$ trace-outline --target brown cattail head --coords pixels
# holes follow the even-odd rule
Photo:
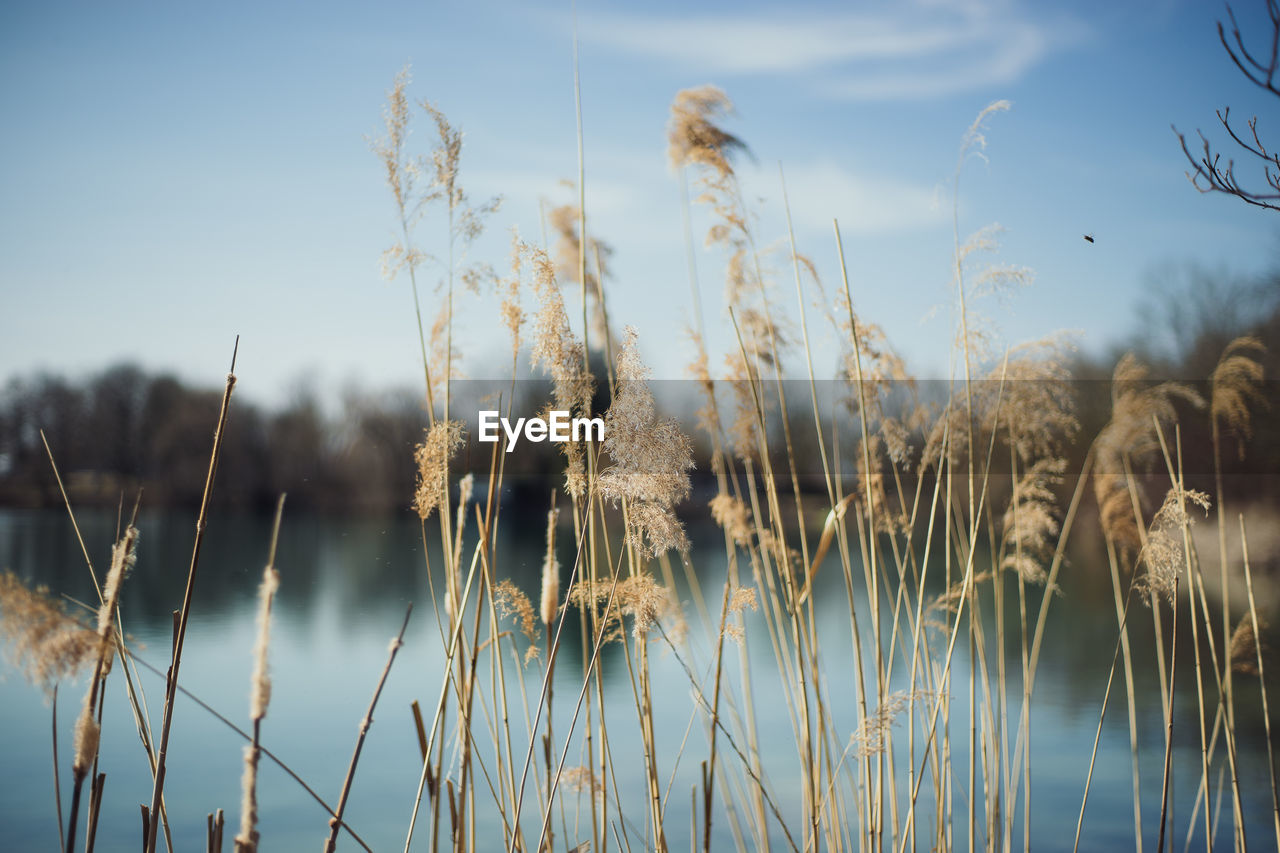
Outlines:
[[[559,565],[555,551],[555,535],[559,512],[559,508],[554,508],[548,512],[547,532],[546,537],[547,547],[542,570],[540,604],[540,614],[543,624],[549,627],[554,624],[559,603]]]

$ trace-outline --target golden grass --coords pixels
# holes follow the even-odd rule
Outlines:
[[[1116,611],[1115,657],[1099,713],[1094,756],[1121,660],[1128,703],[1136,849],[1152,825],[1140,770],[1134,671],[1154,667],[1160,676],[1166,732],[1158,837],[1172,831],[1173,753],[1178,632],[1191,629],[1198,720],[1200,770],[1176,784],[1201,791],[1189,827],[1212,834],[1209,803],[1230,788],[1232,840],[1246,844],[1231,678],[1266,677],[1250,574],[1249,616],[1210,613],[1189,525],[1211,496],[1185,487],[1182,448],[1178,418],[1202,418],[1203,401],[1188,385],[1156,381],[1134,355],[1121,357],[1113,375],[1111,420],[1090,440],[1083,470],[1066,470],[1080,429],[1061,340],[994,352],[975,309],[984,293],[1027,281],[1024,268],[976,263],[996,242],[992,228],[962,242],[955,221],[956,379],[938,405],[925,405],[882,329],[858,315],[849,279],[832,302],[789,234],[799,324],[777,298],[733,162],[746,145],[722,126],[733,115],[729,96],[712,86],[679,92],[668,125],[669,156],[712,219],[706,242],[725,267],[727,315],[736,341],[717,377],[698,329],[693,374],[706,399],[698,420],[710,452],[701,457],[681,424],[660,412],[633,328],[615,338],[607,312],[607,247],[586,229],[582,172],[578,203],[551,211],[557,255],[514,238],[508,276],[501,281],[465,254],[498,204],[472,205],[461,187],[462,134],[433,103],[418,104],[436,133],[427,155],[408,151],[415,113],[406,70],[389,91],[384,136],[372,145],[385,170],[401,235],[384,257],[385,271],[412,279],[424,372],[424,436],[413,452],[417,489],[404,497],[418,515],[444,670],[427,719],[416,710],[421,771],[404,842],[440,850],[666,850],[686,827],[692,848],[878,850],[1038,847],[1032,803],[1031,707],[1047,622],[1080,504],[1092,484]],[[563,500],[552,493],[536,600],[507,577],[503,517],[543,517],[503,498],[505,449],[495,445],[487,479],[457,469],[466,429],[453,403],[455,278],[465,292],[495,283],[515,381],[522,351],[552,385],[548,406],[590,416],[599,379],[591,371],[589,340],[602,355],[609,393],[604,442],[565,444]],[[101,798],[98,752],[102,688],[113,654],[129,657],[117,620],[118,593],[138,532],[131,526],[112,557],[95,633],[9,575],[0,576],[0,631],[30,678],[46,688],[86,666],[96,668],[77,727],[67,849],[74,843],[81,783],[91,776],[90,838]],[[1210,380],[1214,460],[1222,427],[1246,441],[1260,397],[1262,343],[1242,337],[1228,347]],[[275,575],[271,559],[263,576],[259,641],[255,651],[239,851],[259,847],[258,732],[268,706],[267,645]],[[145,849],[154,851],[163,813],[165,757],[206,512],[203,508],[174,646],[158,748],[134,704],[154,778]],[[819,405],[806,306],[817,295],[841,353],[839,411]],[[323,807],[328,850],[335,849],[374,708],[405,634],[402,625],[364,718],[336,808]],[[723,588],[703,588],[711,555],[692,547],[686,520],[712,521],[723,531]],[[429,349],[415,279],[436,244],[444,281]],[[987,121],[1009,104],[992,103],[962,135],[955,184],[968,157],[983,153]],[[783,366],[804,359],[812,407],[788,406]],[[1155,648],[1129,642],[1134,598],[1154,607]],[[711,472],[717,489],[705,508],[688,508],[695,465]],[[579,631],[580,668],[555,678],[566,629]],[[429,204],[444,208],[448,230],[420,243],[416,228]],[[670,655],[689,683],[655,684],[652,655]],[[582,336],[575,332],[561,287],[574,282],[583,294]],[[206,485],[207,505],[235,376],[229,377]],[[682,738],[662,729],[673,705],[688,715]],[[1160,508],[1134,470],[1158,470]],[[1091,764],[1077,821],[1078,843],[1087,824]],[[643,781],[641,801],[628,800],[621,779]],[[822,488],[801,483],[800,466],[822,474]],[[600,657],[609,643],[613,670],[606,682]],[[438,547],[426,535],[431,515],[441,526]],[[1074,493],[1064,511],[1059,492],[1074,477]],[[210,843],[220,843],[220,821],[209,820]]]

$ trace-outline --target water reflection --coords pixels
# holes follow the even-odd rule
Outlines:
[[[410,514],[395,520],[286,514],[276,560],[282,576],[271,655],[275,686],[263,741],[334,800],[360,718],[409,600],[417,605],[406,648],[393,671],[366,748],[349,816],[374,849],[401,846],[420,768],[408,705],[417,698],[430,713],[443,675],[441,633],[428,597],[423,528]],[[1077,553],[1048,623],[1035,695],[1032,745],[1034,790],[1032,838],[1070,837],[1117,635],[1107,578],[1094,570],[1089,553]],[[267,516],[225,514],[211,518],[201,560],[183,677],[184,685],[241,725],[245,719],[255,590],[272,531]],[[50,774],[49,711],[38,692],[12,677],[0,687],[0,753],[7,768],[0,797],[0,825],[18,850],[45,847],[55,835]],[[239,739],[188,701],[181,701],[175,723],[169,802],[182,850],[202,845],[204,814],[221,806],[234,816],[239,797]],[[194,514],[149,511],[141,516],[138,567],[124,588],[121,606],[126,629],[147,647],[142,656],[164,668],[173,610],[181,602],[194,531]],[[82,601],[92,600],[94,590],[66,514],[47,511],[0,511],[0,565]],[[98,850],[134,849],[138,802],[147,799],[150,779],[116,678],[109,692],[102,761],[109,778]],[[701,737],[701,719],[684,666],[702,678],[713,656],[704,642],[675,655],[656,640],[653,659],[662,767],[686,792],[698,771],[694,759],[676,759],[692,719],[691,742]],[[1131,844],[1132,820],[1128,730],[1122,685],[1117,681],[1107,718],[1086,826],[1086,848]],[[815,586],[816,615],[833,717],[851,732],[859,722],[851,661],[847,591],[837,566],[826,569]],[[776,769],[775,794],[783,811],[799,809],[799,788],[784,781],[795,768],[795,749],[777,686],[772,650],[761,622],[747,631],[766,764]],[[1263,728],[1255,678],[1237,680],[1241,781],[1251,833],[1268,838],[1270,809]],[[319,843],[325,818],[313,801],[277,769],[267,767],[263,780],[263,836],[274,850]],[[601,653],[611,702],[606,708],[615,756],[637,770],[616,780],[624,803],[643,803],[644,783],[639,767],[634,708],[623,649],[615,643]],[[1135,673],[1146,832],[1154,836],[1163,754],[1164,720],[1156,667],[1143,664]],[[495,549],[495,573],[534,596],[543,554],[542,507],[516,512],[510,504]],[[1179,680],[1175,701],[1175,779],[1199,779],[1199,749],[1191,632],[1178,633]],[[585,655],[576,617],[567,623],[557,670],[555,728],[568,731]],[[723,588],[725,557],[718,530],[693,529],[696,574],[713,611]],[[1011,578],[1005,589],[1005,645],[1010,697],[1020,694],[1018,590]],[[105,567],[117,525],[115,512],[81,513],[84,542],[96,566]],[[1150,661],[1156,629],[1150,610],[1134,607],[1129,622],[1136,658]],[[81,685],[67,685],[59,702],[64,754]],[[967,701],[968,651],[960,648],[955,661],[953,699]],[[681,567],[673,567],[694,639],[703,636]],[[1195,791],[1186,782],[1174,788],[1174,814],[1185,828]],[[967,766],[965,722],[957,715],[952,747],[957,768]],[[139,678],[158,720],[162,680],[145,672]],[[566,524],[557,543],[566,578],[573,561],[574,536]],[[439,557],[439,530],[434,518],[425,527],[426,554]],[[995,657],[995,618],[988,595],[984,603],[990,659]],[[537,693],[542,664],[534,662],[524,672],[530,702]],[[529,742],[524,720],[515,712],[513,736],[519,746]],[[688,844],[674,819],[669,840],[676,849]],[[938,594],[947,584],[940,572],[929,585]],[[741,708],[743,697],[730,690],[724,701]],[[1010,707],[1009,729],[1016,730],[1018,709]],[[866,598],[853,604],[866,616]],[[643,826],[642,809],[630,817]]]

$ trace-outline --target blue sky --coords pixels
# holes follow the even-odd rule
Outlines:
[[[412,95],[433,100],[466,135],[461,178],[472,198],[505,197],[474,254],[503,269],[512,226],[538,240],[540,200],[569,201],[559,180],[577,175],[570,5],[479,1],[467,3],[5,4],[0,13],[0,289],[0,374],[49,369],[80,376],[124,358],[204,384],[219,383],[236,333],[241,335],[240,389],[263,403],[281,398],[305,375],[320,387],[414,385],[421,376],[408,282],[380,279],[378,257],[394,237],[392,202],[367,138],[378,133],[385,94],[400,67],[412,63]],[[982,107],[999,98],[1013,103],[989,122],[987,161],[970,158],[961,179],[961,235],[993,222],[1005,227],[998,261],[1033,269],[1035,283],[1008,299],[978,305],[1008,344],[1071,328],[1086,349],[1101,349],[1141,325],[1135,309],[1145,288],[1192,263],[1238,276],[1261,272],[1276,260],[1278,215],[1193,191],[1172,129],[1212,131],[1222,104],[1280,133],[1276,104],[1250,89],[1223,52],[1214,27],[1225,7],[1200,2],[1042,3],[984,0],[819,4],[583,2],[578,7],[590,230],[617,251],[608,293],[610,316],[635,326],[655,376],[678,377],[691,354],[677,331],[691,316],[678,183],[666,164],[665,129],[670,102],[679,88],[715,82],[738,106],[727,126],[751,146],[740,172],[765,245],[785,235],[777,166],[785,168],[799,250],[815,259],[830,297],[839,283],[830,220],[840,219],[858,308],[923,375],[945,376],[950,333],[953,175],[961,136]],[[499,375],[508,344],[492,299],[465,300],[459,310],[457,335],[469,376]],[[722,257],[700,249],[698,267],[715,360],[732,345],[721,303]],[[417,239],[438,252],[441,224],[428,216]],[[783,267],[777,297],[795,313],[794,285]],[[834,374],[834,349],[818,344],[815,370]],[[1265,20],[1259,3],[1241,2],[1241,23]],[[425,148],[431,129],[420,120],[415,140]]]

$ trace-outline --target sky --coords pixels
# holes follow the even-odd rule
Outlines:
[[[724,126],[750,146],[738,169],[760,245],[783,246],[782,173],[798,250],[817,264],[824,291],[807,286],[803,299],[813,328],[841,285],[831,221],[839,219],[855,306],[923,376],[948,376],[954,314],[953,236],[1000,224],[998,263],[1029,268],[1035,280],[1024,289],[970,305],[987,319],[998,348],[1068,329],[1085,350],[1100,351],[1142,329],[1144,295],[1198,267],[1228,276],[1259,275],[1277,260],[1279,214],[1193,189],[1172,127],[1222,140],[1213,111],[1225,105],[1280,135],[1277,102],[1249,86],[1224,53],[1215,29],[1226,8],[1196,0],[1051,4],[1013,0],[907,0],[903,2],[642,4],[580,0],[576,9],[589,232],[615,248],[607,304],[615,326],[632,325],[655,377],[680,377],[693,352],[681,331],[693,318],[680,183],[666,160],[666,125],[672,99],[681,88],[715,83],[737,106]],[[400,68],[411,66],[411,97],[430,100],[466,133],[459,180],[473,201],[504,198],[470,255],[505,270],[512,229],[531,242],[542,241],[541,209],[573,198],[560,181],[577,177],[572,5],[494,0],[400,3],[41,3],[11,0],[0,7],[0,378],[48,370],[79,378],[125,360],[206,386],[219,386],[239,334],[238,391],[271,405],[307,385],[335,398],[342,388],[416,387],[422,376],[409,282],[380,277],[380,253],[395,240],[396,211],[369,139],[378,135],[387,91]],[[506,376],[509,345],[493,296],[459,298],[455,338],[468,376]],[[696,265],[713,366],[735,345],[722,297],[725,258],[700,240],[711,219],[695,207]],[[998,99],[1012,106],[988,118],[984,154],[957,161],[963,134],[981,110]],[[835,376],[838,354],[823,326],[812,347],[816,375]],[[798,298],[784,255],[776,255],[776,297],[796,319]],[[443,253],[444,223],[433,213],[422,221],[414,239],[427,252]],[[1247,39],[1266,18],[1260,2],[1240,2],[1238,14]],[[436,310],[439,268],[428,268],[422,285],[427,323]],[[410,145],[426,154],[433,130],[419,112]],[[789,374],[805,375],[802,353],[784,362]]]

